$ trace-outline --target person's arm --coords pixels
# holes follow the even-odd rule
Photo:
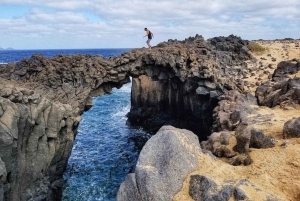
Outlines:
[[[147,29],[146,34],[147,35],[143,36],[143,38],[147,36],[148,36],[149,32]]]
[[[152,37],[153,39],[154,37],[154,35],[151,31]]]

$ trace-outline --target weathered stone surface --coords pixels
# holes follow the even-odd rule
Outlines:
[[[197,153],[199,153],[201,149],[196,135],[189,131],[179,129],[169,126],[164,126],[159,131],[159,132],[150,139],[143,148],[141,152],[136,166],[136,170],[135,174],[137,186],[142,199],[143,200],[172,200],[173,196],[182,188],[182,183],[189,173],[198,168],[198,158]],[[128,194],[128,192],[123,192],[123,194]]]
[[[5,91],[13,93],[19,96],[31,96],[25,103],[23,98],[5,98],[9,93],[2,93],[2,97],[0,97],[0,105],[2,112],[0,119],[0,157],[5,164],[4,169],[8,176],[4,176],[2,163],[0,164],[1,180],[5,184],[5,188],[1,188],[1,181],[0,184],[0,196],[7,200],[26,200],[30,199],[37,200],[41,200],[50,199],[52,193],[56,191],[56,188],[51,189],[51,183],[61,179],[63,173],[66,167],[68,158],[72,147],[77,126],[73,122],[73,111],[71,106],[58,103],[54,103],[34,92],[11,86],[6,85]],[[51,174],[49,174],[51,165],[53,168]],[[68,123],[60,123],[63,121]]]
[[[6,168],[4,163],[1,159],[0,157],[0,199],[1,201],[4,200],[4,183],[6,179],[7,175]]]
[[[141,196],[139,193],[136,182],[135,174],[133,173],[127,175],[125,180],[121,185],[118,192],[117,197],[117,201],[142,201]]]
[[[276,143],[276,139],[272,136],[268,136],[264,135],[261,131],[256,130],[252,130],[250,142],[250,145],[248,145],[252,148],[259,148],[257,149],[266,148],[270,148],[274,147]]]
[[[227,37],[216,37],[205,41],[202,36],[197,35],[182,41],[175,41],[163,42],[149,52],[146,48],[133,50],[116,57],[104,58],[98,55],[57,55],[50,59],[40,55],[34,55],[29,59],[24,59],[20,62],[12,63],[0,68],[0,77],[15,80],[42,94],[50,100],[56,101],[66,104],[70,104],[78,115],[92,106],[89,96],[97,96],[111,93],[111,87],[120,87],[125,83],[129,82],[129,76],[138,79],[143,80],[142,76],[146,75],[152,79],[146,83],[142,81],[134,82],[132,100],[133,104],[128,116],[130,123],[138,123],[152,128],[155,133],[163,124],[169,124],[179,127],[184,127],[197,133],[201,140],[205,139],[212,129],[213,121],[212,115],[219,98],[225,91],[234,89],[240,91],[244,91],[239,80],[248,70],[245,60],[253,59],[247,48],[248,42],[238,37],[231,35]],[[22,96],[14,96],[9,97],[16,99],[23,98],[26,103],[30,98],[29,92]],[[0,92],[8,96],[12,92],[4,90]],[[152,98],[145,99],[145,95]],[[202,130],[201,135],[198,131]]]
[[[295,118],[293,119],[292,119],[288,121],[284,124],[283,133],[283,137],[284,139],[300,137],[300,118]]]
[[[248,126],[248,123],[241,122],[243,123],[241,124],[240,124],[236,130],[236,137],[237,143],[235,147],[234,148],[237,152],[242,153],[247,153],[249,152],[249,148],[270,148],[275,146],[276,142],[275,138],[272,136],[266,136],[261,132],[258,130],[253,126]]]
[[[288,61],[281,61],[278,65],[275,71],[274,72],[272,77],[274,81],[279,81],[286,77],[286,75],[288,75],[295,74],[299,69],[300,65],[295,64]]]
[[[229,158],[231,159],[227,162],[230,164],[234,166],[239,166],[244,165],[242,166],[247,166],[251,164],[252,164],[253,160],[248,154],[241,154],[237,155],[232,158]]]
[[[236,140],[235,136],[227,132],[220,132],[218,133],[213,133],[209,136],[207,141],[203,141],[201,142],[201,146],[203,149],[211,151],[215,156],[220,157],[225,157],[230,158],[236,155],[237,153],[233,150],[233,146],[236,145]]]
[[[218,201],[216,200],[228,201],[231,196],[233,189],[233,184],[218,186],[214,181],[207,177],[202,175],[192,175],[190,181],[189,193],[192,198],[196,201]]]
[[[222,96],[222,100],[218,102],[218,106],[214,108],[214,115],[213,113],[214,119],[213,130],[216,131],[228,130],[231,131],[235,130],[239,124],[243,121],[247,121],[246,120],[250,114],[254,114],[257,112],[251,108],[251,105],[257,105],[256,98],[254,97],[250,94],[242,94],[237,91],[233,90],[226,93]]]
[[[201,140],[205,140],[207,136],[212,130],[213,120],[212,116],[213,110],[224,93],[230,90],[244,91],[244,89],[237,80],[243,76],[239,71],[248,72],[247,66],[244,61],[252,58],[247,49],[247,42],[235,36],[213,38],[205,41],[201,35],[195,37],[191,37],[183,41],[171,41],[164,43],[158,45],[158,50],[164,47],[164,51],[157,52],[154,47],[150,54],[144,55],[143,62],[146,63],[146,75],[152,78],[147,80],[142,76],[135,78],[132,87],[133,92],[131,97],[132,101],[132,106],[128,116],[130,122],[134,124],[141,124],[153,129],[154,132],[163,125],[168,124],[178,127],[183,127],[192,131],[198,135]],[[167,73],[168,77],[163,75]]]
[[[210,93],[209,90],[204,87],[201,86],[196,89],[196,93],[199,95],[208,95]]]
[[[224,181],[217,183],[213,180],[203,175],[192,175],[190,180],[189,193],[192,198],[196,201],[224,201],[233,200],[237,201],[244,200],[254,200],[258,199],[264,201],[283,201],[284,199],[274,195],[270,194],[259,188],[247,180],[245,179],[239,180]]]
[[[288,62],[280,62],[278,66],[273,75],[272,81],[265,82],[260,86],[256,90],[255,94],[258,99],[258,104],[270,107],[274,107],[277,105],[287,104],[287,103],[291,105],[295,103],[296,104],[300,103],[300,77],[295,77],[291,79],[289,76],[297,72],[299,68],[300,64],[295,64]]]
[[[202,149],[211,151],[215,156],[220,157],[224,157],[228,158],[227,162],[234,166],[243,165],[250,165],[253,161],[248,154],[250,148],[254,148],[261,149],[270,148],[274,147],[277,141],[273,136],[268,136],[264,135],[261,131],[255,128],[255,124],[270,118],[268,115],[264,116],[259,114],[255,116],[246,116],[240,124],[236,127],[235,133],[226,131],[214,132],[209,136],[207,141],[202,141],[201,144]]]
[[[138,78],[133,78],[131,98],[132,102],[132,106],[129,114],[127,115],[131,124],[135,124],[142,125],[155,133],[161,126],[170,124],[174,126],[186,128],[193,131],[203,131],[202,135],[198,134],[200,139],[206,139],[204,133],[208,133],[211,128],[209,126],[212,122],[212,109],[216,103],[210,100],[208,95],[207,100],[202,98],[203,102],[199,101],[201,99],[196,93],[188,95],[188,98],[182,95],[183,91],[189,90],[187,86],[186,90],[184,87],[191,84],[182,85],[180,81],[176,82],[165,80],[154,81],[150,78],[146,76],[141,76]]]

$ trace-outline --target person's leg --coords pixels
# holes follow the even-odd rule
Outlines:
[[[149,49],[151,49],[150,40],[149,38],[146,42],[148,46]]]

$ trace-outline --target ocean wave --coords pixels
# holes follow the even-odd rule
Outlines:
[[[5,65],[9,63],[0,62],[0,65]]]
[[[124,107],[119,108],[121,109],[115,113],[111,114],[112,117],[125,117],[125,116],[130,110],[130,105],[128,105]]]
[[[119,89],[115,89],[115,92],[118,92],[129,93],[130,95],[131,91],[131,82],[126,84],[125,84]]]

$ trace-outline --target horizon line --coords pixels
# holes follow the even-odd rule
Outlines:
[[[115,47],[111,48],[48,48],[50,49],[45,48],[41,48],[27,49],[14,49],[16,48],[8,49],[0,49],[0,51],[6,51],[21,50],[90,50],[105,49],[129,49],[142,48],[144,47],[122,47],[120,48]]]

